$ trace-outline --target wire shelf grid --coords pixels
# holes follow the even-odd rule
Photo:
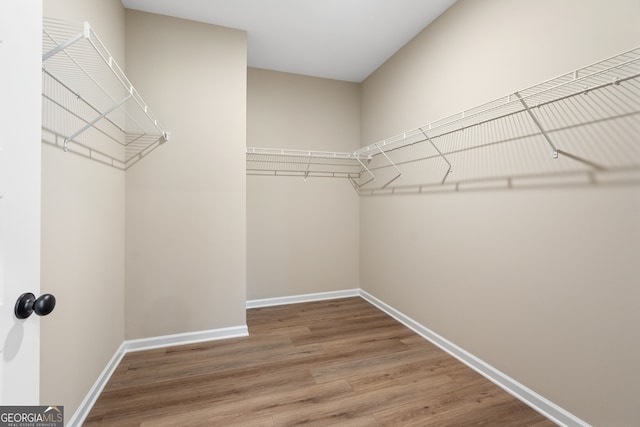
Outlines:
[[[43,110],[43,142],[51,144],[120,169],[127,169],[168,139],[170,135],[160,124],[143,99],[88,23],[77,24],[45,17],[43,25],[43,53],[42,76]]]
[[[636,48],[481,105],[435,121],[348,153],[340,153],[341,158],[348,159],[355,172],[346,176],[360,195],[406,188],[419,188],[449,184],[469,183],[495,179],[506,179],[509,185],[518,177],[558,176],[570,174],[640,169],[640,144],[637,137],[640,133],[640,48]],[[296,175],[309,176],[305,167],[321,158],[320,152],[300,151],[294,154],[289,150],[247,148],[247,174],[255,174],[258,168],[263,175]],[[322,164],[322,174],[330,176],[337,169],[331,161]],[[330,158],[336,158],[335,153],[324,153]]]

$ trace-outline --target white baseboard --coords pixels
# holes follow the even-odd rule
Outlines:
[[[83,400],[68,422],[66,427],[80,427],[84,422],[90,411],[105,387],[108,381],[124,356],[125,354],[124,341],[119,347]]]
[[[453,343],[361,289],[345,290],[247,301],[246,305],[247,309],[305,302],[335,299],[357,296],[361,297],[479,373],[554,422],[562,426],[573,427],[591,427],[587,423],[550,401]],[[124,341],[118,349],[68,423],[68,427],[81,426],[111,376],[126,353],[136,351],[244,336],[248,336],[248,327],[242,326]]]
[[[247,325],[239,326],[192,332],[161,336],[132,340],[128,340],[124,342],[125,353],[181,345],[239,337],[248,336],[248,330]]]
[[[120,362],[127,353],[132,352],[194,343],[224,339],[237,337],[248,336],[248,329],[246,325],[241,326],[201,331],[124,341],[117,350],[84,399],[69,421],[66,427],[80,427],[84,422],[90,411]]]
[[[363,290],[359,289],[361,297],[445,351],[479,373],[554,422],[562,426],[573,427],[589,427],[589,424],[570,413],[487,363],[412,319]]]
[[[246,301],[246,307],[247,309],[271,306],[317,301],[343,298],[360,296],[360,289],[350,289],[348,290],[332,291],[326,292],[305,294],[290,296],[252,300]]]

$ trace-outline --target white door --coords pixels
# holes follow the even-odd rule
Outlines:
[[[16,319],[13,312],[17,298],[23,293],[31,292],[39,297],[40,283],[40,222],[41,76],[42,2],[30,0],[0,0],[0,231],[0,405],[39,405],[39,385],[40,381],[39,362],[40,357],[39,317],[34,315],[24,320]]]

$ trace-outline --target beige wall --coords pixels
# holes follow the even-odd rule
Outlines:
[[[640,417],[637,403],[640,350],[637,335],[640,268],[636,256],[640,253],[640,186],[626,186],[484,191],[360,198],[360,271],[362,288],[567,410],[593,425],[633,425]],[[640,3],[635,0],[599,1],[565,0],[561,1],[461,0],[393,57],[363,83],[362,142],[368,144],[487,101],[640,45]]]
[[[245,185],[244,164],[246,81],[246,37],[244,32],[135,12],[127,12],[127,75],[173,135],[172,140],[125,173],[43,144],[42,211],[42,293],[51,292],[58,298],[58,308],[42,322],[41,401],[64,405],[69,419],[125,337],[125,317],[128,321],[127,338],[136,338],[241,325],[245,324]],[[45,4],[45,16],[74,21],[89,21],[121,66],[125,66],[125,12],[119,0],[97,1],[48,0]],[[128,306],[125,316],[125,258]]]
[[[245,185],[246,103],[246,32],[135,11],[128,10],[126,14],[127,54],[127,73],[170,133],[172,139],[126,172],[126,338],[130,339],[245,325],[246,269],[246,194]]]
[[[41,403],[64,405],[69,419],[124,339],[124,172],[43,144],[42,149],[42,209],[41,292],[55,294],[58,306],[51,315],[41,320]],[[119,0],[45,0],[44,5],[44,16],[80,22],[88,20],[119,63],[124,67],[124,10]]]
[[[544,0],[535,2],[498,0],[469,1],[460,0],[444,14],[398,52],[363,82],[362,103],[363,114],[362,135],[363,145],[369,144],[511,93],[638,46],[638,18],[640,3],[634,0],[614,0],[605,4],[597,0]]]
[[[306,182],[302,177],[247,176],[247,300],[358,288],[358,198],[350,183],[343,179],[309,177]],[[350,151],[357,148],[360,137],[360,88],[357,84],[251,68],[248,73],[247,146],[336,151]]]

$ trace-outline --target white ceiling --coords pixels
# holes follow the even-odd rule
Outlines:
[[[354,82],[361,82],[399,49],[453,4],[457,0],[122,0],[123,5],[127,8],[246,30],[248,34],[248,66]]]

